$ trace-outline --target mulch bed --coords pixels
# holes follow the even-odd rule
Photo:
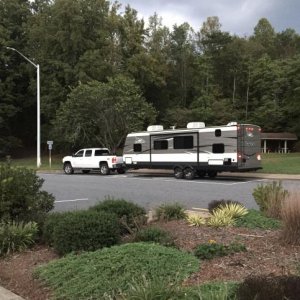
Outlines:
[[[296,269],[300,252],[300,246],[283,245],[280,238],[281,230],[274,231],[242,228],[226,228],[216,229],[208,227],[194,227],[190,226],[184,221],[171,221],[169,222],[161,222],[154,224],[168,231],[174,236],[176,245],[181,249],[187,251],[193,251],[196,245],[202,243],[206,243],[210,240],[214,240],[219,243],[227,244],[238,241],[245,244],[247,251],[238,253],[224,257],[215,258],[211,260],[201,261],[199,272],[193,274],[184,284],[190,285],[213,281],[240,281],[249,275],[281,275],[296,274]],[[37,280],[32,277],[32,273],[36,266],[46,263],[54,259],[58,258],[57,254],[51,249],[45,246],[36,246],[33,249],[4,258],[0,259],[0,285],[1,285],[26,299],[35,300],[43,300],[48,299],[51,295],[50,291]]]

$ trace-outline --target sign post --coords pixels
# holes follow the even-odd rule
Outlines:
[[[47,141],[49,153],[49,166],[51,169],[51,153],[53,142],[54,141]]]

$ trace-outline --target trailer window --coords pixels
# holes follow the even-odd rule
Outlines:
[[[134,144],[133,148],[134,152],[142,152],[142,144]]]
[[[193,136],[177,136],[179,137],[174,137],[174,149],[192,149],[194,147],[193,140]]]
[[[216,129],[215,131],[215,135],[216,137],[220,137],[221,135],[221,129]]]
[[[225,151],[225,145],[222,143],[218,143],[220,144],[213,144],[212,147],[212,152],[215,153],[224,153]]]
[[[168,141],[166,140],[155,140],[154,143],[154,147],[152,147],[156,150],[168,149]]]

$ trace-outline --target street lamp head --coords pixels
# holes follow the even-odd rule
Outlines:
[[[15,51],[17,50],[11,47],[6,46],[8,47],[5,48],[11,50]]]

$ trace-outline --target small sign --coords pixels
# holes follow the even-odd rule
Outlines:
[[[53,145],[53,141],[47,141],[48,146],[49,145]]]
[[[48,149],[51,150],[52,150],[52,144],[48,144]]]

